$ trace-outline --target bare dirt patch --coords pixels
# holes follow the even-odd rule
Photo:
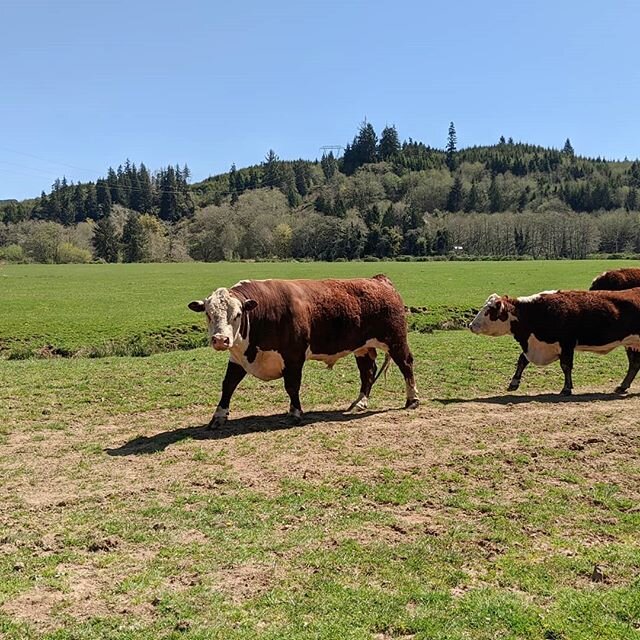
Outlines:
[[[433,497],[403,504],[374,504],[385,522],[370,522],[332,533],[326,544],[352,538],[363,544],[399,544],[425,536],[445,535],[451,522],[448,497],[457,490],[448,473],[486,489],[492,500],[515,502],[538,488],[523,485],[524,476],[538,478],[546,485],[563,485],[562,472],[578,471],[583,482],[615,485],[626,499],[640,503],[637,462],[640,445],[640,395],[620,399],[597,393],[558,402],[555,396],[520,396],[430,403],[413,412],[390,410],[349,417],[331,410],[310,412],[303,427],[289,427],[280,416],[235,416],[222,430],[210,431],[204,427],[209,415],[205,410],[157,411],[115,418],[106,424],[73,425],[66,431],[49,431],[43,439],[15,430],[7,436],[0,463],[5,499],[0,502],[0,523],[12,534],[0,543],[0,553],[62,554],[71,542],[65,537],[71,514],[128,511],[175,504],[176,488],[218,497],[247,489],[267,497],[278,497],[289,482],[333,486],[349,477],[373,486],[391,470],[396,477],[411,476],[433,484]],[[150,604],[135,605],[126,594],[115,598],[107,594],[167,543],[207,546],[208,536],[191,525],[168,531],[161,519],[151,519],[145,535],[162,537],[151,550],[148,541],[122,541],[118,536],[96,530],[99,520],[73,526],[81,540],[79,560],[61,562],[57,568],[63,586],[35,586],[5,601],[1,608],[11,617],[44,628],[54,628],[60,614],[77,620],[123,612],[149,617],[154,614]],[[206,582],[235,604],[269,591],[278,579],[276,568],[266,562],[243,562],[214,571]],[[171,592],[201,584],[202,576],[192,569],[162,584]],[[502,552],[499,542],[484,538],[479,528],[477,549],[490,560]],[[306,519],[305,515],[282,524],[279,535],[286,536]],[[486,459],[499,462],[486,477],[477,469]],[[101,560],[113,553],[121,554],[119,562],[101,566]],[[337,507],[327,506],[327,529]],[[585,544],[599,544],[604,541],[595,534]]]

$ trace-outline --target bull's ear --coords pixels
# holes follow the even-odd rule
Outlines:
[[[204,312],[205,310],[205,305],[204,301],[200,300],[193,300],[195,301],[191,301],[188,305],[188,308],[195,312]]]
[[[256,300],[251,299],[247,299],[243,304],[243,311],[247,312],[252,310],[256,308],[258,304]]]

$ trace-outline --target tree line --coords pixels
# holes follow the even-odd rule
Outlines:
[[[583,257],[594,252],[635,252],[640,246],[636,241],[640,182],[640,163],[578,156],[568,138],[560,149],[545,148],[502,138],[495,145],[458,149],[455,125],[450,123],[444,148],[432,147],[411,139],[401,142],[395,126],[385,126],[379,138],[372,124],[365,121],[339,157],[330,152],[318,160],[282,161],[272,149],[260,164],[238,169],[234,164],[229,171],[190,186],[190,169],[176,165],[151,173],[142,162],[139,166],[128,161],[94,183],[74,184],[63,178],[54,182],[50,191],[31,201],[0,203],[0,258],[10,244],[12,259],[59,261],[68,254],[41,254],[20,240],[24,228],[47,229],[50,236],[84,251],[83,258],[118,261],[193,259],[202,260],[287,258],[323,260],[439,256],[450,254],[498,256]],[[73,240],[73,228],[82,226],[91,239]]]

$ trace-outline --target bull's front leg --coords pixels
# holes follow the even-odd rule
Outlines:
[[[304,359],[300,360],[294,360],[286,361],[283,373],[285,389],[290,398],[290,406],[288,416],[293,424],[300,424],[302,419],[302,410],[299,395],[302,377],[302,371],[304,363]]]
[[[242,366],[229,360],[222,386],[222,393],[221,398],[208,426],[210,429],[221,427],[227,420],[229,413],[230,400],[234,392],[238,385],[245,376],[246,372]]]
[[[640,369],[640,352],[627,347],[626,352],[628,360],[628,371],[625,377],[619,386],[614,391],[621,394],[626,393]]]
[[[517,363],[515,371],[508,387],[508,391],[514,391],[518,389],[520,385],[521,379],[523,372],[528,365],[529,361],[524,353],[521,353]]]
[[[564,374],[564,385],[560,395],[571,395],[573,387],[572,377],[572,373],[575,345],[569,346],[561,346],[560,362],[562,370]]]

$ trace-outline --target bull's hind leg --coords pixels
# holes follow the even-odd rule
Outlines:
[[[518,389],[520,385],[521,379],[523,372],[529,363],[529,361],[524,353],[521,353],[516,366],[516,369],[508,387],[508,391],[514,391]]]
[[[560,356],[560,362],[562,370],[564,374],[564,385],[560,395],[571,395],[573,387],[572,374],[574,355],[574,346],[567,347],[563,345]]]
[[[407,399],[406,398],[405,408],[416,408],[419,404],[419,399],[413,369],[413,357],[406,343],[398,345],[389,346],[389,355],[399,368],[405,380]]]
[[[626,375],[622,382],[615,389],[615,393],[619,393],[621,394],[626,393],[628,389],[634,380],[640,368],[640,352],[633,349],[627,348],[626,352],[628,360],[628,370]]]
[[[359,396],[350,406],[346,412],[355,411],[365,411],[368,405],[368,400],[372,386],[375,380],[375,375],[377,370],[376,361],[376,350],[372,348],[367,350],[366,354],[362,356],[356,356],[356,361],[360,372],[361,386]]]
[[[290,406],[288,416],[294,424],[300,424],[302,417],[302,410],[299,395],[302,377],[302,372],[304,360],[300,362],[296,361],[286,361],[283,373],[285,389],[290,398]]]
[[[210,428],[216,428],[222,426],[226,421],[229,414],[229,407],[231,398],[238,385],[245,376],[246,372],[243,367],[229,360],[222,386],[222,395],[216,410],[211,419],[208,426]]]

